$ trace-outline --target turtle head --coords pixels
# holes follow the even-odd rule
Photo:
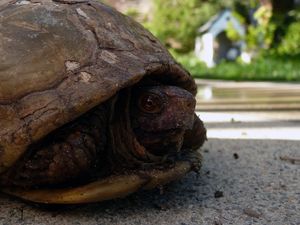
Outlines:
[[[194,96],[189,92],[181,88],[174,86],[152,86],[148,87],[138,87],[133,91],[131,105],[131,118],[133,130],[140,144],[144,146],[150,153],[157,155],[164,155],[172,151],[179,151],[181,148],[183,143],[185,131],[193,129],[194,119],[195,121],[194,114],[195,106],[196,102]]]

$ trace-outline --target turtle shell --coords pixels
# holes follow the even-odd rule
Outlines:
[[[128,17],[99,2],[91,0],[49,0],[15,1],[6,0],[0,2],[0,125],[0,172],[6,171],[26,150],[29,145],[43,138],[52,131],[73,120],[108,99],[122,89],[134,85],[146,76],[151,76],[163,83],[180,86],[194,94],[196,93],[196,85],[188,72],[178,65],[167,51],[157,39],[140,25]]]

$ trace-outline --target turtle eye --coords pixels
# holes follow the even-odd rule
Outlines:
[[[141,95],[138,101],[138,106],[141,111],[145,113],[150,113],[150,114],[154,113],[158,113],[162,111],[163,107],[163,101],[162,97],[156,94],[152,93],[145,93]]]

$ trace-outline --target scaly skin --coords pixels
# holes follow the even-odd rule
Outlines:
[[[105,133],[107,124],[106,120],[107,114],[107,109],[101,105],[93,110],[84,115],[73,122],[66,125],[51,134],[42,142],[30,147],[29,151],[6,173],[1,177],[1,186],[19,186],[23,187],[40,186],[59,184],[71,183],[75,182],[80,183],[87,180],[93,176],[100,165],[105,161],[104,150],[107,142]]]

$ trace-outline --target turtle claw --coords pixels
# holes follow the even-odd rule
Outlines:
[[[187,150],[183,150],[181,157],[181,160],[188,161],[191,165],[191,170],[197,173],[199,173],[200,170],[202,165],[201,163],[202,159],[202,155],[198,152],[190,149],[185,149]]]

